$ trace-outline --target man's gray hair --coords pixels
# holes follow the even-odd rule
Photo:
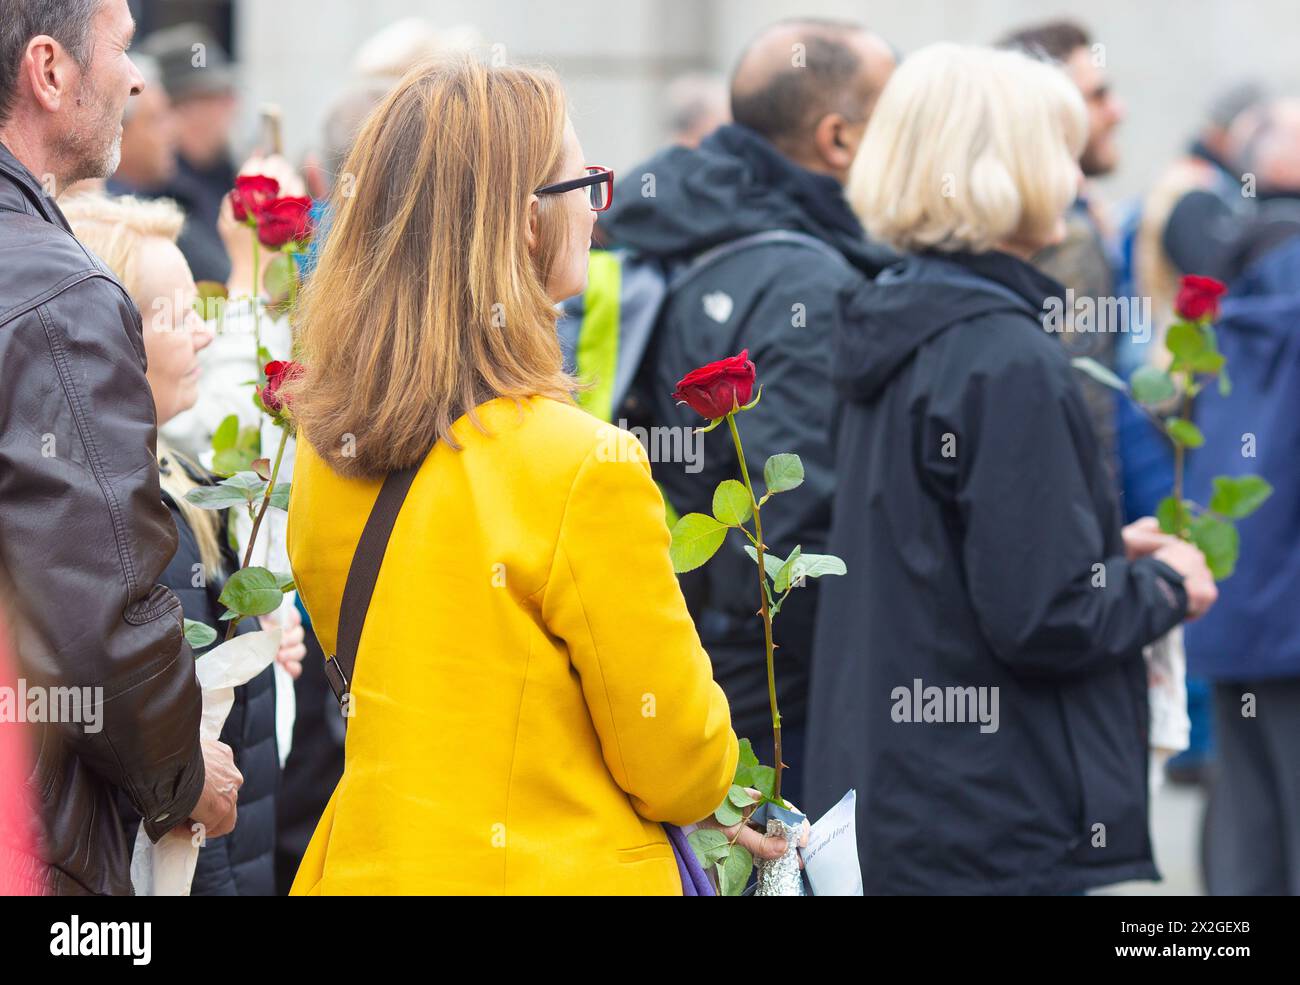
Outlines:
[[[83,70],[87,68],[93,53],[92,21],[104,0],[0,0],[4,15],[0,19],[0,124],[8,119],[17,95],[20,66],[29,41],[38,35],[48,35],[61,45]]]

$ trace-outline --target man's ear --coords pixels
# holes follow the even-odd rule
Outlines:
[[[540,201],[538,196],[534,194],[529,197],[525,211],[526,221],[524,231],[525,240],[530,254],[536,253],[539,242],[539,213]]]
[[[20,69],[20,76],[28,79],[35,99],[41,108],[49,112],[56,112],[64,106],[74,89],[75,77],[75,62],[55,39],[46,35],[39,35],[29,40]]]
[[[817,154],[831,172],[846,172],[851,165],[856,151],[856,145],[850,134],[852,125],[841,113],[829,113],[819,120],[814,130],[813,141]]]

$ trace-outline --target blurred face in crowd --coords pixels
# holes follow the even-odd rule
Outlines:
[[[549,297],[557,302],[581,293],[585,289],[591,236],[598,216],[590,207],[589,189],[580,188],[546,197],[553,199],[547,219],[561,225],[560,240],[551,268],[546,290]],[[571,122],[565,122],[562,165],[554,183],[586,176],[586,160]],[[530,244],[537,241],[535,226],[530,231]],[[530,210],[534,219],[537,212]]]
[[[123,130],[122,121],[128,99],[144,89],[144,80],[126,53],[134,34],[135,25],[124,0],[106,0],[95,15],[91,28],[92,42],[90,60],[83,71],[65,51],[49,67],[41,66],[47,72],[67,72],[72,81],[66,93],[61,94],[56,112],[61,119],[56,123],[55,153],[65,185],[86,178],[101,178],[111,176],[118,168]]]
[[[200,373],[198,353],[212,341],[212,331],[193,308],[198,291],[187,263],[175,244],[158,235],[141,240],[137,261],[140,271],[139,296],[134,299],[143,316],[143,334],[148,366],[146,375],[154,397],[158,424],[162,424],[193,406],[197,399]]]
[[[193,165],[203,167],[213,163],[226,153],[238,110],[238,99],[234,92],[190,96],[174,104],[173,111],[175,115],[180,153]]]
[[[1092,49],[1088,47],[1081,47],[1074,50],[1065,63],[1065,67],[1083,96],[1088,115],[1089,133],[1088,140],[1080,160],[1080,166],[1085,176],[1096,177],[1111,173],[1119,164],[1119,153],[1115,132],[1125,115],[1124,106],[1114,93]]]
[[[170,178],[175,168],[176,131],[169,98],[161,86],[155,85],[147,88],[132,102],[130,114],[124,125],[121,149],[121,161],[117,173],[119,177],[134,186],[147,189],[162,185]]]

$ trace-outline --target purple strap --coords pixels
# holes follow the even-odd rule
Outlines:
[[[705,873],[681,828],[675,825],[665,824],[663,826],[668,836],[677,863],[684,896],[716,896],[713,886]]]

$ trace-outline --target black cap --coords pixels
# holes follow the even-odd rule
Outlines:
[[[236,89],[236,75],[227,53],[209,30],[200,23],[185,23],[153,32],[140,45],[141,52],[155,59],[160,69],[162,85],[174,103],[188,98],[232,92]]]

